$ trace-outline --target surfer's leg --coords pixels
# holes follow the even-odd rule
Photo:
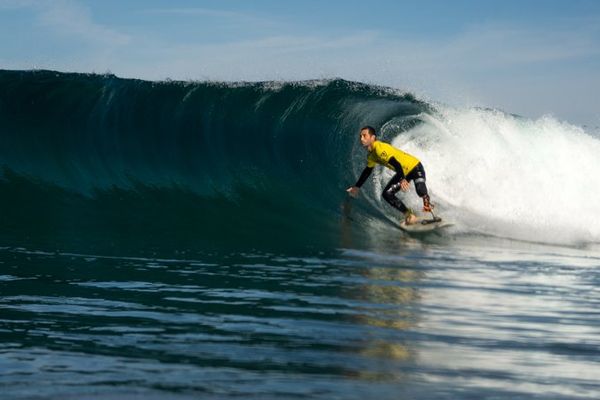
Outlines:
[[[414,181],[415,188],[418,195],[420,197],[423,199],[424,208],[433,208],[430,202],[430,198],[428,194],[428,190],[426,184],[426,176],[424,168],[420,162],[407,176],[407,179]]]
[[[405,214],[408,210],[402,201],[397,197],[396,198],[396,193],[401,189],[400,184],[400,177],[396,174],[388,183],[382,192],[382,196],[386,202],[396,209]]]
[[[410,172],[406,177],[408,181],[413,181],[415,186],[416,191],[419,197],[423,197],[428,195],[428,191],[426,185],[426,178],[425,171],[421,163],[419,163]]]

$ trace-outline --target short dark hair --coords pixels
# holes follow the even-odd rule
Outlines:
[[[367,130],[368,132],[371,136],[376,135],[376,130],[371,126],[368,125],[363,127],[359,130],[362,132],[363,130]]]

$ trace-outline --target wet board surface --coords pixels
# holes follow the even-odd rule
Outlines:
[[[431,232],[453,225],[453,224],[447,221],[440,218],[434,219],[425,219],[419,220],[416,224],[412,224],[408,225],[403,221],[400,223],[400,227],[403,231],[411,233],[422,233]]]

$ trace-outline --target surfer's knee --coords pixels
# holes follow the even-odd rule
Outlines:
[[[397,183],[395,184],[389,185],[384,189],[382,193],[382,197],[389,203],[391,203],[395,200],[396,200],[395,194],[400,190],[400,185],[401,184]]]
[[[404,213],[408,210],[407,209],[403,202],[398,198],[394,195],[397,191],[394,191],[393,187],[390,187],[382,192],[382,196],[385,201],[394,208]]]
[[[391,202],[395,195],[388,190],[384,190],[382,193],[382,198],[389,203]]]
[[[419,197],[423,197],[428,195],[428,191],[424,179],[418,179],[416,180],[415,181],[415,188],[417,193]]]

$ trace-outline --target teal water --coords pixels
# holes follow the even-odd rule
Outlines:
[[[247,253],[206,254],[196,259],[150,259],[35,252],[24,249],[1,250],[0,382],[5,398],[24,399],[105,398],[196,398],[309,399],[409,398],[413,399],[500,398],[579,399],[597,397],[600,392],[600,318],[599,274],[600,255],[573,249],[559,249],[510,243],[485,244],[469,239],[462,243],[431,244],[401,239],[396,249],[342,249],[311,254]]]
[[[495,179],[493,187],[472,186],[481,173],[496,178],[493,145],[465,176],[447,175],[458,161],[443,165],[444,159],[433,151],[444,139],[458,149],[476,146],[476,139],[464,143],[451,129],[464,115],[438,127],[443,111],[404,92],[345,81],[262,83],[148,82],[105,75],[67,74],[49,71],[0,71],[0,377],[1,397],[11,399],[402,399],[592,399],[600,397],[600,241],[596,224],[551,225],[558,217],[550,198],[580,201],[579,191],[545,193],[543,183],[530,189],[548,197],[551,210],[528,219],[497,194],[511,189]],[[414,238],[399,231],[395,212],[380,201],[379,189],[386,176],[376,173],[357,200],[347,198],[344,189],[355,180],[366,158],[356,138],[358,126],[374,124],[386,140],[407,140],[423,149],[432,195],[441,214],[456,224],[442,233]],[[585,163],[599,140],[565,128],[558,132],[563,153],[575,142],[583,170],[593,172],[598,162]],[[470,121],[482,132],[481,114],[512,123],[511,116],[479,110]],[[510,144],[530,138],[531,131],[511,131]],[[491,217],[483,218],[477,207],[483,197]],[[598,186],[587,185],[586,199],[595,200]],[[586,215],[593,223],[599,217],[591,201]],[[522,216],[522,225],[496,215]],[[545,162],[547,148],[531,157]],[[428,136],[435,127],[446,136]],[[457,188],[471,190],[463,200]],[[587,183],[598,178],[588,172]]]

